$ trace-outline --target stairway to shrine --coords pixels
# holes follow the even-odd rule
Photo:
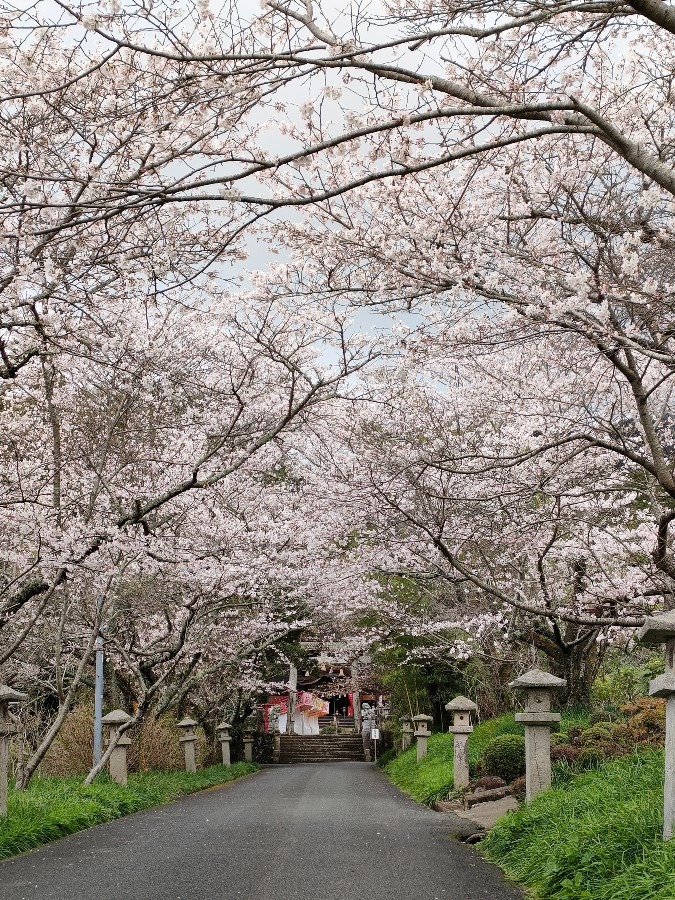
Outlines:
[[[336,723],[339,729],[354,729],[354,718],[350,716],[330,715],[328,716],[323,716],[319,718],[318,722],[320,729],[327,727],[333,727]]]
[[[334,735],[280,735],[280,755],[279,762],[283,764],[300,763],[361,762],[365,762],[365,757],[362,737],[358,735]]]

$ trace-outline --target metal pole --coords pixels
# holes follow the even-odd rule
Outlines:
[[[95,767],[100,761],[102,754],[102,734],[103,728],[102,721],[104,678],[104,642],[100,633],[96,640],[95,675],[94,723],[94,732],[93,763]]]

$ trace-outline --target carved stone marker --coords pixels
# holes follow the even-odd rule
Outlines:
[[[9,744],[10,738],[18,733],[19,727],[9,720],[9,703],[18,703],[27,700],[27,695],[5,685],[0,685],[0,818],[7,817],[8,776],[9,756]]]
[[[127,748],[132,743],[128,732],[124,732],[118,741],[109,759],[108,766],[111,779],[122,785],[127,785]],[[108,728],[107,742],[108,746],[113,742],[121,725],[126,724],[132,717],[123,710],[118,709],[109,713],[101,719],[102,725]]]
[[[410,718],[408,717],[402,717],[402,724],[401,728],[402,732],[401,740],[402,752],[406,750],[411,746],[413,730]]]
[[[472,714],[477,712],[478,706],[469,699],[460,695],[446,704],[445,709],[453,714],[453,723],[448,729],[454,736],[454,786],[456,790],[466,787],[469,783],[468,738],[473,729],[471,722]]]
[[[195,747],[197,736],[195,730],[197,722],[189,717],[185,717],[182,721],[178,723],[177,727],[181,729],[183,733],[179,739],[182,744],[183,742],[185,761],[185,769],[189,772],[196,772]]]
[[[664,806],[663,837],[665,841],[671,839],[675,823],[675,611],[671,611],[648,619],[638,633],[638,640],[647,645],[665,645],[665,672],[649,682],[649,695],[666,698],[665,772],[664,777]]]
[[[538,669],[533,669],[508,684],[512,689],[523,690],[525,694],[525,711],[515,715],[516,721],[525,725],[526,776],[526,800],[530,801],[540,792],[551,786],[550,725],[560,722],[561,714],[550,712],[551,692],[566,687],[566,681]]]
[[[253,758],[253,752],[252,748],[253,742],[253,732],[251,728],[246,728],[243,733],[244,753],[244,760],[247,762],[252,762]]]
[[[426,715],[418,715],[412,718],[417,727],[414,733],[417,740],[417,762],[426,757],[428,750],[428,738],[430,734],[429,726],[433,721],[433,717]]]
[[[231,765],[230,743],[231,739],[230,734],[230,723],[222,722],[217,727],[217,736],[221,745],[222,765],[227,766]]]

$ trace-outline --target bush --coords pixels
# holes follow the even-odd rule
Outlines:
[[[570,739],[569,734],[562,732],[557,732],[552,734],[551,735],[551,746],[555,747],[559,745],[570,744]]]
[[[576,761],[577,767],[581,770],[585,770],[597,768],[607,760],[607,754],[600,746],[594,745],[587,745],[580,750]]]
[[[524,802],[526,795],[526,780],[525,776],[520,776],[512,782],[511,787],[514,797],[520,802]]]
[[[93,734],[93,709],[91,703],[83,703],[74,707],[66,717],[62,727],[40,766],[40,774],[48,776],[85,776],[92,766]],[[149,716],[129,732],[132,740],[128,753],[128,772],[165,771],[184,768],[184,753],[174,715],[165,715],[158,718]],[[195,751],[197,767],[201,768],[205,766],[207,755],[207,744],[203,730],[198,727]]]
[[[615,727],[612,723],[606,722],[600,722],[591,726],[583,731],[579,738],[581,745],[585,747],[591,745],[597,744],[599,742],[608,742],[612,740]]]
[[[481,769],[485,774],[498,776],[509,782],[525,774],[525,738],[519,735],[503,735],[494,738],[484,747],[480,760]]]
[[[581,752],[581,748],[571,744],[560,744],[551,748],[551,758],[552,762],[564,761],[571,765],[575,764]]]

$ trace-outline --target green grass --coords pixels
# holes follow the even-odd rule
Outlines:
[[[453,736],[448,733],[439,733],[431,736],[429,740],[427,757],[417,763],[415,746],[398,756],[385,767],[385,771],[394,784],[418,802],[430,805],[453,791]],[[469,738],[469,761],[472,768],[476,765],[484,747],[492,738],[505,734],[524,734],[523,726],[516,723],[513,713],[481,723],[475,727]],[[588,724],[588,714],[584,711],[575,710],[569,713],[564,713],[560,728],[564,730],[574,724]]]
[[[661,838],[663,806],[662,790],[664,761],[662,752],[650,751],[618,759],[574,778],[564,786],[547,791],[500,822],[481,845],[487,857],[500,865],[511,878],[528,887],[539,900],[673,900],[675,896],[675,840],[664,844]]]
[[[79,778],[35,778],[24,792],[9,791],[8,817],[0,820],[0,859],[20,853],[89,827],[154,806],[209,787],[227,783],[257,770],[257,765],[248,763],[236,763],[230,767],[214,766],[196,773],[178,772],[153,772],[129,776],[128,786],[123,787],[113,782],[106,776],[101,776],[90,786],[83,786]]]

